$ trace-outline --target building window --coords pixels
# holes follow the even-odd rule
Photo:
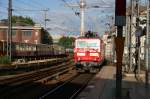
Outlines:
[[[7,30],[5,29],[0,29],[0,32],[7,33]]]
[[[32,35],[32,31],[22,31],[23,36],[31,36]]]
[[[12,30],[12,36],[16,36],[16,32],[18,32],[16,30]]]

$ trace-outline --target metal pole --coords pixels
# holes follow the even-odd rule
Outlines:
[[[5,50],[4,47],[4,40],[0,40],[2,41],[2,47],[3,49],[2,50],[3,55]]]
[[[44,26],[46,30],[46,16],[47,14],[45,9],[44,13],[45,17],[45,26]]]
[[[141,59],[140,59],[141,47],[139,45],[138,54],[138,72],[140,75],[141,67]]]
[[[4,49],[5,51],[4,46],[4,40],[0,40],[2,41],[2,47],[3,45],[2,49],[3,47],[2,51],[4,55]]]
[[[137,61],[139,62],[136,64],[138,69],[138,73],[140,73],[140,35],[138,35],[138,37],[137,37],[137,50],[138,52],[137,53],[138,53]],[[136,0],[136,7],[137,7],[137,28],[140,29],[140,28],[138,28],[139,27],[139,13],[140,13],[140,6],[139,6],[139,0]],[[140,30],[139,30],[140,31]]]
[[[9,28],[7,31],[7,57],[9,57]],[[10,14],[9,16],[10,13],[9,12],[9,7],[8,10],[8,21],[9,19]],[[8,7],[10,2],[10,0],[8,3]],[[7,22],[7,24],[8,24],[8,23]]]
[[[130,52],[127,51],[128,45],[128,41],[129,29],[129,25],[128,27],[129,23],[129,16],[126,16],[126,21],[125,34],[125,45],[126,49],[124,50],[126,50],[125,57],[125,66],[124,71],[127,71],[127,67],[129,62],[128,61],[128,55],[126,55]]]
[[[10,45],[9,46],[9,53],[10,55],[9,54],[10,59],[10,63],[12,59],[11,58],[11,54],[13,53],[11,53],[12,39],[12,0],[9,0],[9,4],[8,13],[8,18],[9,24],[8,28],[9,40]]]
[[[47,13],[49,10],[49,8],[44,9],[46,10],[41,10],[44,11],[44,19],[45,17],[44,22],[45,22],[44,25],[45,30],[47,30],[47,21],[51,21],[47,18]]]
[[[110,63],[112,63],[112,57],[113,45],[113,39],[111,31],[111,24],[109,24],[109,33],[111,37],[110,48]]]
[[[135,75],[138,68],[138,73],[140,73],[140,63],[139,65],[140,61],[140,34],[136,34],[136,53],[135,53],[137,57],[135,57],[136,64],[135,69]],[[136,16],[137,14],[136,19],[137,19],[136,22],[136,31],[139,32],[140,32],[139,23],[139,0],[136,0],[136,6],[137,12]]]
[[[117,99],[120,99],[122,95],[122,57],[120,60],[117,59],[116,67],[117,65],[116,72],[116,93]],[[117,38],[119,38],[123,36],[123,26],[117,26]],[[119,56],[117,55],[117,57],[121,57]],[[121,54],[122,54],[124,53],[119,53]],[[121,39],[123,40],[122,37]],[[115,46],[117,47],[118,45]],[[116,52],[117,53],[118,55],[118,52]],[[120,51],[121,51],[121,50],[120,49]],[[116,48],[116,49],[117,49],[117,48]]]
[[[125,38],[123,36],[123,26],[127,25],[126,24],[126,0],[116,0],[115,15],[115,24],[117,27],[117,37],[115,38],[116,56],[117,54],[116,59],[117,59],[116,66],[116,97],[117,99],[121,99],[122,97],[122,63],[124,48],[124,44]]]
[[[9,34],[7,30],[7,58],[9,55]]]
[[[112,46],[113,48],[112,43],[113,41],[112,40],[111,27],[109,22],[108,24],[108,28],[109,26],[108,31],[110,36],[111,36],[110,40],[111,40],[109,44],[110,44],[110,55],[109,59],[111,59],[109,60],[111,64],[112,62],[112,58],[111,60],[112,53]]]
[[[132,48],[132,43],[131,38],[132,40],[132,34],[131,36],[132,32],[132,30],[133,24],[132,26],[133,16],[133,0],[131,0],[130,3],[131,8],[130,21],[130,27],[129,40],[129,71],[131,71],[132,65],[132,49],[131,46]]]
[[[47,22],[46,24],[47,20],[47,13],[48,9],[43,10],[44,12],[45,24],[44,23],[45,30],[46,28]]]
[[[80,29],[81,34],[79,35],[84,36],[84,12],[85,8],[86,4],[85,6],[85,1],[84,0],[80,0],[80,9],[81,17],[80,15],[81,19],[81,24],[80,22],[81,26],[80,24],[81,28],[80,26],[81,31]]]
[[[145,86],[148,90],[149,81],[148,83],[149,77],[148,73],[149,65],[148,67],[149,63],[148,65],[149,59],[149,47],[148,49],[149,41],[149,28],[150,22],[149,24],[150,18],[149,20],[150,16],[149,17],[150,13],[149,15],[150,11],[149,12],[150,5],[150,1],[148,0],[147,1],[147,25],[146,38],[146,58],[145,62],[146,66],[145,77]]]
[[[114,42],[115,34],[112,34],[112,54],[113,52],[112,57],[112,62],[114,65],[115,55],[115,43]],[[112,28],[114,28],[114,17],[112,15],[111,19],[112,23]]]

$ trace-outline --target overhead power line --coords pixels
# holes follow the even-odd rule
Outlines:
[[[30,4],[29,2],[24,2],[27,0],[17,0],[17,2],[15,3],[21,2],[19,4],[26,6],[29,8],[33,8],[34,7],[36,9],[40,9],[41,7],[41,5],[37,5],[37,3],[32,1],[33,0],[30,0]]]
[[[33,9],[13,9],[13,11],[23,11],[32,12],[36,12],[43,11],[41,12],[45,11],[48,11],[50,9],[37,9],[39,10]]]
[[[8,12],[0,11],[1,14],[8,14]]]
[[[79,13],[73,9],[74,8],[69,5],[71,4],[68,4],[68,2],[64,0],[60,0],[65,3],[65,5],[73,11],[75,15],[79,16]]]

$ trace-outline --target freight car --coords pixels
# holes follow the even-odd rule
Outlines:
[[[12,59],[27,59],[25,60],[32,59],[36,59],[34,58],[39,59],[43,58],[58,57],[65,57],[66,55],[65,48],[61,46],[57,45],[53,45],[41,44],[34,44],[26,43],[12,42],[11,50],[12,54]],[[7,51],[7,42],[1,42],[0,40],[0,56],[5,56],[7,52],[6,49]]]
[[[97,73],[95,72],[99,71],[100,67],[104,61],[104,44],[100,38],[96,37],[91,37],[89,34],[88,36],[82,37],[77,38],[75,41],[74,55],[74,59],[76,66],[77,71],[79,72],[83,72],[88,71],[92,73]]]

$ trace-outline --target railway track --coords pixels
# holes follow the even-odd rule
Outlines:
[[[0,98],[3,99],[3,97],[8,97],[9,95],[10,94],[14,92],[14,91],[17,92],[17,90],[29,88],[30,87],[34,85],[32,84],[36,84],[32,82],[34,82],[38,83],[38,82],[42,83],[46,83],[49,79],[53,78],[59,75],[69,71],[70,70],[74,68],[73,66],[69,66],[72,64],[72,61],[70,61],[65,63],[64,63],[57,66],[55,66],[48,68],[42,69],[35,71],[30,72],[16,76],[11,78],[0,80],[0,89],[1,87],[0,94]]]
[[[78,74],[77,76],[73,78],[68,80],[69,81],[64,82],[58,86],[42,95],[42,96],[39,97],[39,99],[61,99],[59,98],[64,99],[73,99],[85,88],[88,83],[92,78],[94,75],[95,74]]]
[[[41,69],[36,71],[30,72],[23,74],[10,78],[2,80],[0,80],[0,89],[1,87],[0,94],[0,99],[50,99],[59,99],[61,96],[61,99],[73,99],[78,95],[91,79],[94,75],[92,74],[77,74],[77,73],[74,68],[72,61],[71,61],[55,66],[49,68]]]
[[[0,76],[4,76],[8,74],[12,74],[17,75],[32,71],[34,71],[38,69],[46,68],[50,66],[52,66],[63,63],[64,61],[66,62],[71,59],[73,58],[70,57],[67,57],[63,58],[59,58],[51,59],[39,60],[31,61],[23,63],[13,63],[10,65],[5,65],[7,66],[0,64]]]

